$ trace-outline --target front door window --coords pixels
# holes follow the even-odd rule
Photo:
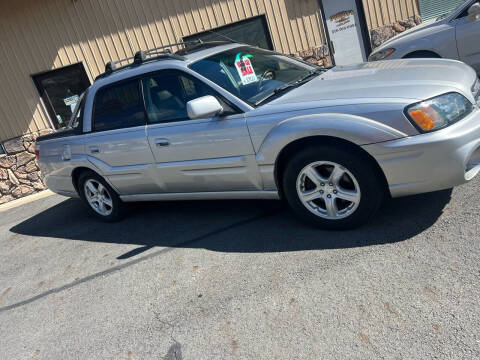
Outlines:
[[[78,101],[82,93],[90,86],[90,82],[84,68],[82,63],[78,63],[69,66],[38,74],[32,76],[34,82],[47,110],[54,127],[57,129],[67,126]]]

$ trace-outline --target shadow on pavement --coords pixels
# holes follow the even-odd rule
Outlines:
[[[375,245],[403,241],[422,232],[432,226],[442,213],[445,206],[451,199],[451,189],[412,197],[391,200],[385,204],[371,223],[357,230],[343,232],[323,231],[300,222],[289,212],[285,204],[279,201],[198,201],[142,203],[132,205],[131,212],[127,218],[119,223],[109,224],[102,223],[89,216],[79,200],[69,199],[35,215],[10,229],[14,233],[38,237],[46,237],[97,242],[140,245],[140,247],[118,257],[122,260],[137,255],[153,247],[171,247],[202,248],[214,251],[248,253],[298,251],[317,249],[333,249]]]

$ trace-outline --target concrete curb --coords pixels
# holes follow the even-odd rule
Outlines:
[[[38,193],[33,194],[19,199],[14,200],[5,204],[0,205],[0,213],[25,204],[33,201],[48,197],[55,194],[51,191],[49,190],[45,190]]]

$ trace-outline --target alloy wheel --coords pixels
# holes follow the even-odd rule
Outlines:
[[[90,179],[85,182],[84,187],[84,193],[87,201],[94,211],[103,216],[108,216],[112,213],[113,209],[113,203],[112,198],[107,188],[98,181],[93,179]]]
[[[304,206],[311,212],[317,216],[330,220],[336,220],[346,218],[355,212],[359,205],[361,198],[360,187],[357,180],[351,172],[343,166],[334,162],[323,161],[319,161],[306,165],[300,172],[297,178],[297,193]]]

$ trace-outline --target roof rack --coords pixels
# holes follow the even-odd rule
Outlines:
[[[203,43],[201,40],[193,40],[189,41],[174,43],[159,47],[153,48],[145,51],[139,50],[141,51],[136,52],[134,56],[122,59],[115,61],[110,61],[105,64],[105,72],[97,77],[95,80],[105,77],[111,74],[116,71],[134,66],[139,65],[147,61],[151,61],[165,59],[170,59],[185,60],[182,56],[172,53],[171,48],[175,46],[184,46],[185,49],[189,46],[195,46]],[[122,66],[118,66],[125,62],[128,64]]]

